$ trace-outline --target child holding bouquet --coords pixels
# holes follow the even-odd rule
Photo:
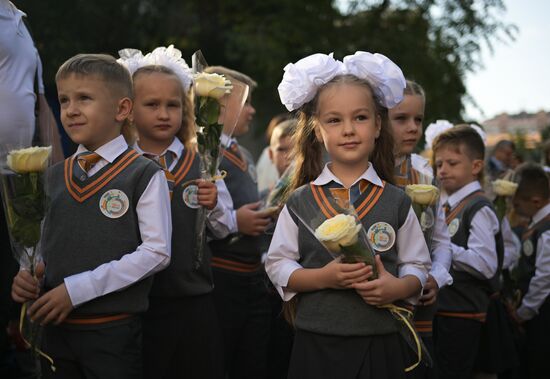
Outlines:
[[[434,185],[434,178],[433,171],[429,163],[425,158],[413,153],[415,147],[422,135],[422,122],[424,118],[425,104],[425,94],[423,89],[418,83],[408,80],[404,93],[404,98],[398,105],[389,110],[389,118],[395,145],[395,179],[398,186],[406,190],[417,209],[422,209],[417,214],[429,248],[432,260],[432,266],[420,302],[415,309],[414,321],[416,329],[422,337],[424,343],[433,355],[432,325],[436,310],[436,300],[439,289],[446,285],[452,284],[452,278],[449,273],[451,262],[450,238],[447,231],[444,213],[438,198],[438,188]],[[417,372],[416,378],[429,377],[431,370],[423,366]],[[421,201],[426,197],[428,201]]]
[[[223,353],[220,346],[221,336],[212,296],[213,282],[210,264],[210,251],[207,244],[202,245],[205,249],[203,262],[196,270],[193,266],[195,238],[194,234],[198,208],[203,205],[207,210],[207,224],[211,233],[220,239],[224,237],[235,227],[226,209],[232,206],[231,199],[223,180],[213,182],[201,179],[199,156],[192,142],[195,130],[190,94],[193,78],[190,70],[179,50],[171,46],[157,48],[145,56],[139,50],[129,49],[120,50],[120,62],[132,72],[135,96],[134,107],[130,117],[137,131],[139,140],[133,145],[136,151],[158,163],[165,171],[166,179],[171,186],[171,215],[173,227],[177,232],[172,235],[172,257],[170,267],[156,275],[150,294],[150,307],[144,315],[143,356],[145,378],[170,378],[179,376],[183,367],[188,378],[222,378]]]
[[[147,309],[153,274],[165,268],[170,260],[170,238],[172,228],[168,188],[162,170],[153,162],[141,156],[129,147],[121,132],[132,109],[133,88],[130,73],[111,56],[100,54],[80,54],[69,59],[57,70],[56,79],[63,127],[74,142],[79,144],[76,154],[51,168],[49,190],[51,201],[44,223],[43,246],[45,272],[42,292],[37,281],[26,271],[20,271],[14,280],[11,296],[18,302],[36,300],[29,310],[31,319],[45,325],[43,350],[52,357],[57,370],[54,374],[48,367],[43,370],[44,377],[67,378],[137,378],[142,376],[141,336],[142,324],[140,315]]]
[[[287,66],[279,90],[281,99],[289,111],[298,110],[299,118],[296,136],[295,153],[296,169],[292,184],[293,191],[280,215],[266,261],[266,271],[283,299],[288,301],[297,296],[295,320],[296,334],[290,363],[289,378],[337,377],[342,378],[404,378],[412,360],[400,335],[397,322],[384,306],[402,299],[417,300],[426,281],[430,262],[429,253],[409,198],[393,184],[393,142],[387,119],[387,108],[395,106],[402,99],[405,81],[400,69],[385,56],[358,51],[341,62],[326,54],[315,54]],[[364,263],[343,263],[331,255],[301,220],[300,210],[312,204],[322,210],[316,218],[324,220],[336,215],[326,210],[332,208],[331,193],[334,188],[347,193],[349,202],[353,203],[372,242],[372,248],[380,253],[376,258],[377,279],[370,280],[375,268]],[[322,143],[332,161],[322,168]],[[349,231],[357,227],[354,222]]]

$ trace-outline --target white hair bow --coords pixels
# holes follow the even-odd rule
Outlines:
[[[180,79],[185,90],[188,91],[193,83],[192,71],[182,57],[181,51],[170,44],[168,47],[157,47],[151,52],[144,56],[140,50],[130,48],[126,48],[119,51],[120,58],[117,61],[128,69],[131,75],[132,75],[141,67],[152,65],[158,65],[167,67],[173,71],[176,76]]]
[[[436,122],[429,124],[425,131],[425,150],[432,149],[435,138],[444,132],[454,127],[453,124],[446,120],[437,120]],[[481,127],[475,124],[468,125],[475,130],[480,136],[484,144],[486,143],[486,134]]]
[[[333,53],[327,55],[319,53],[308,56],[294,63],[288,64],[284,69],[285,73],[278,89],[281,100],[288,110],[292,111],[297,109],[314,98],[320,86],[324,85],[338,75],[350,74],[370,82],[377,98],[386,108],[392,108],[402,101],[406,82],[401,69],[389,59],[383,55],[361,51],[357,51],[354,55],[344,57],[343,62],[333,59]]]

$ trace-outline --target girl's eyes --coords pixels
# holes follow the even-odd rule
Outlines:
[[[366,115],[357,115],[356,118],[356,120],[361,121],[363,121],[368,120],[368,116]]]

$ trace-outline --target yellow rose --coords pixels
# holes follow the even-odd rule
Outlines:
[[[493,192],[498,196],[513,196],[517,190],[518,184],[510,181],[499,179],[492,182],[492,184]]]
[[[219,99],[225,95],[231,92],[232,87],[230,81],[226,79],[223,75],[212,73],[213,74],[205,73],[201,73],[196,75],[194,84],[195,92],[198,96],[209,97]]]
[[[413,185],[407,185],[405,189],[406,193],[411,199],[414,203],[426,206],[433,205],[439,196],[439,192],[438,188],[432,185],[420,184],[415,184]]]
[[[44,171],[47,167],[48,159],[51,153],[51,146],[46,147],[33,147],[10,151],[7,157],[7,164],[10,169],[17,173],[40,172]]]
[[[315,236],[320,241],[333,253],[339,253],[341,250],[340,246],[350,246],[357,242],[358,237],[358,233],[361,229],[361,225],[356,223],[355,217],[348,215],[340,214],[336,216],[326,220],[315,231]]]

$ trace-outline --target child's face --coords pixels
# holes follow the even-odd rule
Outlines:
[[[479,174],[483,168],[483,160],[477,159],[471,159],[464,151],[464,149],[461,145],[457,150],[455,146],[443,146],[434,152],[434,158],[437,177],[443,188],[448,194],[452,194],[464,186],[472,182],[477,180]]]
[[[405,95],[403,101],[393,108],[389,110],[389,119],[394,138],[395,148],[396,155],[407,155],[412,153],[422,134],[422,123],[424,116],[424,100],[422,96],[418,95]]]
[[[246,134],[249,130],[251,122],[256,111],[251,102],[251,96],[250,94],[240,114],[233,132],[233,135],[237,137]]]
[[[541,207],[540,206],[537,198],[529,197],[525,197],[521,195],[516,193],[513,199],[513,205],[515,213],[530,218],[536,214]]]
[[[290,136],[284,136],[286,137],[277,138],[274,143],[271,144],[269,150],[270,159],[276,167],[278,172],[279,176],[281,176],[290,164],[290,153],[292,149],[292,140]]]
[[[177,77],[164,73],[159,73],[155,72],[138,74],[134,81],[134,90],[135,94],[134,107],[131,117],[138,132],[140,140],[150,142],[165,143],[170,144],[181,127],[183,114],[182,87]]]
[[[127,117],[131,110],[132,104],[130,99],[117,97],[104,80],[96,75],[90,76],[72,74],[57,81],[58,98],[61,109],[61,120],[65,130],[73,142],[84,145],[88,149],[93,151],[120,135],[121,124]]]
[[[358,166],[364,167],[368,162],[369,156],[374,148],[375,139],[380,135],[381,120],[376,111],[372,94],[368,88],[358,84],[344,83],[336,83],[324,89],[320,94],[318,101],[318,124],[315,129],[316,136],[324,145],[331,158],[333,165]]]

